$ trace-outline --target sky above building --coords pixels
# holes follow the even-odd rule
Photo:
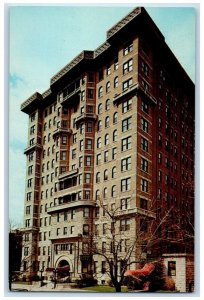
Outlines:
[[[8,48],[9,56],[9,161],[9,217],[13,224],[22,225],[23,217],[25,184],[26,166],[26,157],[23,153],[27,146],[28,116],[20,111],[20,104],[36,91],[41,93],[49,88],[50,78],[54,75],[83,50],[94,50],[106,40],[106,31],[110,28],[132,10],[135,6],[131,5],[127,6],[121,6],[22,6],[14,6],[9,8],[8,16],[9,44]],[[145,7],[148,12],[164,36],[167,43],[191,79],[195,82],[195,46],[196,32],[195,28],[196,20],[196,10],[192,7],[165,7]]]

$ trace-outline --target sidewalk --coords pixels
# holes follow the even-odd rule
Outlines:
[[[63,284],[57,284],[55,289],[50,285],[45,285],[41,287],[37,285],[33,285],[21,284],[12,283],[12,291],[15,292],[69,292],[74,293],[76,292],[85,293],[83,292],[87,293],[89,291],[85,291],[78,288],[71,288],[70,286]]]

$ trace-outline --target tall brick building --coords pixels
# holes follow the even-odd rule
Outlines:
[[[187,234],[193,229],[194,202],[194,85],[167,45],[163,36],[143,7],[136,8],[108,31],[106,41],[94,51],[83,51],[51,79],[49,89],[41,94],[37,92],[22,104],[21,110],[29,116],[28,145],[25,151],[27,162],[24,222],[24,271],[28,274],[42,274],[49,277],[49,271],[66,268],[71,278],[78,278],[83,273],[94,271],[99,278],[105,263],[102,257],[90,254],[94,234],[102,237],[97,242],[107,252],[108,243],[105,233],[104,209],[96,204],[101,200],[104,206],[110,209],[119,208],[118,228],[125,242],[129,243],[140,229],[150,234],[148,226],[141,228],[139,223],[146,218],[154,219],[155,238],[151,245],[139,244],[143,259],[150,257],[163,257],[169,273],[176,277],[176,264],[183,262],[186,283],[190,279],[186,277],[188,265],[192,265],[193,243],[193,233]],[[139,255],[136,251],[133,255],[133,260]],[[181,289],[186,290],[185,283],[182,287],[178,284]],[[136,268],[135,263],[130,268]]]

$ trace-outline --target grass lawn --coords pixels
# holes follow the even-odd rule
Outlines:
[[[108,286],[104,285],[100,285],[102,286],[95,286],[82,288],[82,290],[92,291],[97,292],[115,292],[115,288],[113,287]],[[126,292],[128,291],[127,287],[122,287],[122,292]]]

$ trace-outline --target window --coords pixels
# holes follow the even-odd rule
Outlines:
[[[104,181],[107,180],[108,180],[108,172],[107,168],[104,172]]]
[[[80,143],[79,148],[81,152],[84,148],[84,141],[82,140],[80,140]]]
[[[88,218],[89,216],[89,208],[87,207],[86,206],[83,210],[83,217]]]
[[[149,126],[148,121],[146,121],[143,117],[141,120],[141,126],[142,130],[146,132],[147,134],[148,132],[148,124]]]
[[[107,145],[109,144],[109,134],[106,134],[104,140],[104,144]]]
[[[85,158],[86,162],[86,166],[91,166],[91,156],[86,156]]]
[[[148,181],[144,179],[141,179],[141,191],[146,192],[148,192]]]
[[[158,172],[158,181],[161,182],[162,180],[162,171],[160,169]]]
[[[106,242],[102,242],[102,252],[105,253],[106,251]]]
[[[105,187],[103,191],[103,196],[105,200],[107,197],[107,188]]]
[[[98,149],[101,148],[102,144],[101,142],[101,138],[100,136],[97,140],[97,147]]]
[[[30,178],[32,179],[28,179],[27,184],[28,189],[30,187],[32,187],[32,180],[34,179]]]
[[[29,254],[29,247],[24,247],[24,256],[28,256]]]
[[[125,210],[130,208],[130,198],[123,198],[125,199],[121,199],[121,210]]]
[[[65,145],[67,144],[67,136],[62,136],[62,144]]]
[[[110,119],[108,115],[105,119],[105,128],[109,127],[110,125]]]
[[[91,150],[92,148],[92,140],[90,139],[86,139],[86,149]]]
[[[91,191],[89,190],[85,190],[85,199],[88,200],[90,199],[91,195]]]
[[[102,121],[100,119],[98,122],[98,131],[101,131],[102,129]]]
[[[168,261],[168,276],[176,276],[176,261]]]
[[[123,74],[127,74],[129,72],[133,70],[133,59],[131,59],[129,60],[123,64]]]
[[[119,84],[119,79],[117,75],[114,79],[114,88],[117,88]]]
[[[129,79],[123,82],[123,91],[129,88],[133,83],[133,82],[132,78]]]
[[[122,139],[122,143],[121,150],[123,151],[127,150],[131,148],[131,137],[127,137],[127,138]]]
[[[110,81],[108,81],[106,85],[106,93],[110,92]]]
[[[111,192],[111,196],[114,197],[116,197],[116,185],[115,185],[113,186],[112,187]]]
[[[126,55],[133,50],[133,43],[134,42],[131,41],[127,42],[125,45],[124,43],[123,52],[124,57]]]
[[[148,141],[144,138],[142,136],[141,141],[141,149],[147,152],[148,152]]]
[[[148,161],[146,159],[142,158],[141,159],[141,169],[146,172],[148,172]]]
[[[149,75],[149,68],[147,64],[143,61],[141,63],[141,69],[143,73],[147,76]]]
[[[56,152],[56,163],[59,159],[59,152]]]
[[[34,153],[33,152],[28,155],[28,160],[31,161],[32,161],[34,157]]]
[[[115,147],[116,148],[112,148],[112,159],[115,160],[117,155],[117,148]]]
[[[110,99],[107,99],[106,101],[105,108],[107,112],[110,108]]]
[[[65,151],[61,151],[61,160],[66,160],[67,158],[67,152]]]
[[[88,99],[93,99],[94,97],[94,90],[92,89],[88,89]]]
[[[142,198],[140,198],[140,207],[143,209],[147,210],[148,206],[148,201],[146,199]]]
[[[72,159],[75,159],[76,157],[76,149],[73,149],[72,152]]]
[[[85,99],[85,93],[84,89],[81,93],[81,101],[83,102]]]
[[[116,167],[113,167],[112,170],[112,178],[116,178]]]
[[[92,122],[88,122],[87,125],[87,132],[92,132],[93,130],[93,126]]]
[[[132,106],[132,99],[128,99],[130,100],[126,100],[126,101],[122,103],[122,113],[126,113],[127,111],[131,110]]]
[[[114,70],[117,70],[119,65],[118,64],[118,58],[117,56],[114,60]]]
[[[100,198],[100,190],[96,190],[96,200],[99,200]],[[98,209],[99,209],[99,208],[98,207]]]
[[[141,106],[143,111],[148,114],[149,110],[148,104],[144,101],[142,100]]]
[[[52,148],[52,154],[54,154],[55,150],[55,145],[53,145]]]
[[[89,233],[89,225],[85,224],[83,226],[83,235],[88,235]]]
[[[97,172],[96,175],[96,183],[99,183],[100,181],[100,172]]]
[[[25,222],[25,227],[30,227],[30,219],[26,219]]]
[[[126,231],[130,230],[130,221],[127,219],[123,220],[120,220],[120,231]]]
[[[108,150],[106,151],[104,151],[104,162],[108,162],[108,157],[109,153]]]
[[[34,125],[30,127],[30,135],[34,134],[35,132],[35,125]]]
[[[30,117],[30,121],[33,122],[35,119],[36,113],[34,113],[36,112],[32,113]]]
[[[131,188],[131,178],[130,177],[128,178],[122,179],[121,182],[121,192],[129,191]]]
[[[99,87],[98,94],[98,98],[101,98],[103,95],[103,87],[101,87],[103,86]]]
[[[32,196],[32,192],[28,192],[27,195],[27,196],[26,200],[29,201],[30,201]]]
[[[108,65],[106,67],[106,75],[110,75],[111,73],[111,67],[112,66]]]
[[[123,120],[122,123],[122,132],[124,132],[132,128],[132,117],[130,117],[128,118]]]
[[[91,173],[85,173],[85,183],[91,183]]]
[[[117,141],[117,130],[114,130],[113,133],[113,142]]]
[[[101,162],[101,153],[99,153],[100,154],[97,154],[96,159],[96,163],[98,166]]]
[[[116,111],[113,116],[113,124],[117,123],[118,119],[118,113]]]
[[[31,211],[31,206],[26,206],[26,215],[29,215]]]
[[[131,157],[128,157],[121,160],[121,171],[126,171],[131,169]]]

